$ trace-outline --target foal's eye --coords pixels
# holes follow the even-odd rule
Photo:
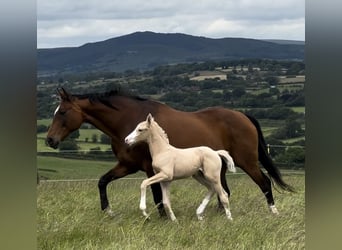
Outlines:
[[[138,133],[139,132],[145,131],[142,129],[138,129]]]

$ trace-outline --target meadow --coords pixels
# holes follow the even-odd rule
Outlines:
[[[103,163],[92,161],[85,161],[54,159],[50,157],[38,157],[38,167],[50,166],[50,172],[49,181],[41,181],[37,188],[37,243],[38,249],[210,249],[305,249],[305,181],[304,172],[289,173],[284,175],[284,180],[296,188],[297,193],[280,193],[274,190],[275,202],[280,213],[277,217],[269,212],[264,196],[250,178],[244,174],[230,174],[226,177],[232,193],[230,201],[232,214],[234,219],[231,223],[226,219],[222,211],[218,211],[216,198],[209,203],[203,221],[198,221],[196,216],[195,211],[205,194],[205,188],[192,179],[181,180],[174,182],[171,186],[171,201],[178,223],[174,223],[167,219],[160,217],[152,200],[152,195],[149,190],[147,197],[147,206],[151,219],[146,221],[139,210],[140,184],[144,176],[142,172],[111,182],[108,187],[108,197],[114,213],[114,217],[109,217],[101,211],[96,180],[70,181],[54,181],[50,179],[63,179],[71,174],[72,179],[98,177],[114,164],[109,162]]]

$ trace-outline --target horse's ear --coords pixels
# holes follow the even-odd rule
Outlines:
[[[151,114],[149,113],[146,120],[149,126],[151,124],[154,119],[153,118]]]
[[[61,88],[57,88],[57,91],[61,99],[61,100],[65,101],[69,101],[71,100],[70,95],[63,87],[59,87]]]

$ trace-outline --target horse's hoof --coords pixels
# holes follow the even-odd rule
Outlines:
[[[271,212],[276,215],[279,215],[279,213],[276,207],[274,206],[276,205],[272,205],[270,206],[269,207]]]
[[[110,217],[114,217],[115,215],[113,211],[112,211],[110,207],[107,207],[107,208],[103,210],[105,214],[109,216]]]
[[[167,215],[165,209],[161,208],[163,209],[158,209],[158,210],[160,217],[167,217]]]

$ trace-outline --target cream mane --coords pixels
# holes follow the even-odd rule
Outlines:
[[[163,139],[167,141],[168,145],[169,143],[169,141],[167,133],[161,128],[157,122],[153,121],[153,125],[156,130],[156,131]]]

